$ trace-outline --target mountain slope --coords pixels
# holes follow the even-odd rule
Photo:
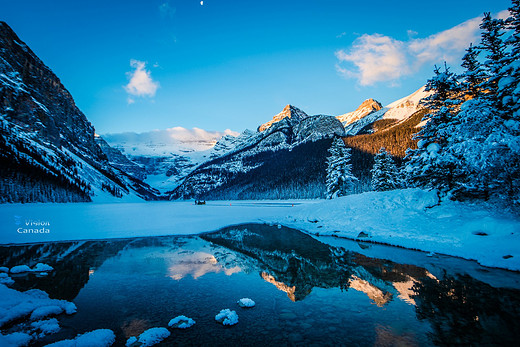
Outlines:
[[[213,148],[217,142],[224,136],[232,139],[239,134],[228,129],[223,132],[213,131],[207,131],[199,128],[187,129],[180,127],[169,128],[169,129],[138,133],[129,132],[103,135],[102,138],[114,148],[121,152],[142,170],[143,180],[152,186],[163,191],[171,190],[177,187],[181,180],[200,164],[214,157]]]
[[[314,116],[300,116],[306,114],[299,110],[299,116],[284,117],[270,124],[265,130],[256,132],[246,131],[234,139],[223,137],[216,145],[213,159],[202,164],[189,174],[179,187],[169,193],[171,199],[185,198],[232,199],[253,199],[274,197],[278,198],[301,197],[319,197],[323,195],[325,174],[325,163],[324,159],[332,137],[337,136],[344,136],[344,127],[335,117],[322,115]],[[298,110],[293,106],[288,106],[274,118],[286,111]]]
[[[347,135],[355,135],[359,134],[370,125],[379,120],[386,120],[387,124],[404,121],[421,109],[420,100],[428,96],[430,94],[425,91],[423,86],[415,92],[384,107],[364,114],[364,116],[357,119],[350,123],[346,122],[345,125],[345,131]]]
[[[372,113],[378,111],[382,109],[382,105],[374,99],[366,99],[355,111],[340,115],[335,117],[345,125],[343,126],[347,126]]]
[[[276,115],[269,121],[259,126],[258,131],[261,132],[266,130],[274,124],[286,118],[291,120],[295,124],[308,117],[308,115],[297,107],[290,105],[286,105],[282,111]]]
[[[106,155],[96,141],[94,128],[81,111],[76,106],[72,97],[55,74],[19,38],[6,23],[0,21],[0,163],[0,202],[59,201],[89,201],[101,198],[106,199],[127,197],[151,199],[157,198],[154,190],[137,179],[111,166]]]

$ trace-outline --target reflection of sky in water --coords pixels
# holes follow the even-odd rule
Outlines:
[[[172,265],[168,266],[169,275],[172,279],[179,280],[189,275],[196,279],[209,273],[218,273],[222,272],[229,276],[235,273],[241,272],[241,269],[238,265],[231,268],[226,268],[221,264],[217,260],[212,254],[201,252],[189,252],[191,253],[175,254],[166,260]]]

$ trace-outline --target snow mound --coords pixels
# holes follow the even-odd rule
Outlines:
[[[40,290],[35,289],[24,292],[20,292],[0,284],[0,315],[0,327],[12,321],[25,318],[30,316],[32,320],[37,320],[58,311],[71,314],[76,312],[76,307],[73,303],[63,300],[50,299],[46,293]]]
[[[54,305],[55,306],[46,306],[40,307],[34,310],[31,315],[30,318],[32,320],[39,320],[46,317],[51,316],[57,315],[61,314],[64,310],[62,307]]]
[[[500,211],[490,204],[475,202],[458,202],[445,199],[440,201],[436,191],[426,191],[419,189],[400,189],[385,192],[367,192],[301,206],[292,210],[283,223],[284,225],[320,235],[332,235],[354,239],[368,239],[372,242],[376,242],[434,253],[454,256],[477,261],[484,266],[496,267],[520,271],[520,219],[506,211]]]
[[[247,298],[243,298],[239,300],[238,299],[237,303],[240,307],[245,308],[251,308],[255,306],[255,302],[251,299]]]
[[[133,336],[129,338],[128,339],[125,345],[127,347],[132,346],[134,344],[138,341],[136,337],[134,336]]]
[[[16,347],[27,346],[30,342],[32,339],[31,335],[24,333],[19,332],[15,332],[7,335],[4,335],[0,333],[0,346],[5,346]]]
[[[57,319],[56,318],[52,318],[52,319],[36,321],[31,323],[31,327],[32,327],[40,331],[42,335],[47,335],[57,333],[60,329],[60,327]]]
[[[235,311],[233,311],[229,309],[223,309],[215,316],[215,320],[220,323],[224,325],[230,325],[228,326],[234,325],[238,323],[238,316]]]
[[[132,337],[127,340],[126,346],[130,346],[136,342],[139,342],[138,346],[146,347],[155,345],[159,343],[170,336],[171,332],[167,329],[162,327],[157,327],[155,328],[151,328],[147,330],[140,334],[138,339]]]
[[[16,274],[22,273],[31,272],[31,268],[29,266],[25,265],[17,265],[19,266],[14,266],[10,271],[11,273]]]
[[[14,284],[14,280],[10,277],[9,277],[7,273],[1,272],[0,273],[0,284],[10,285]]]
[[[183,315],[181,315],[172,319],[168,324],[169,327],[184,329],[188,328],[192,326],[196,323],[192,318],[189,318]]]
[[[39,263],[35,265],[32,270],[34,272],[45,272],[52,271],[53,269],[53,267],[47,264],[41,263]]]
[[[54,343],[47,345],[49,347],[51,346],[54,347],[108,347],[112,345],[115,341],[115,335],[112,330],[108,329],[99,329],[89,332],[77,336],[74,340],[64,340]]]

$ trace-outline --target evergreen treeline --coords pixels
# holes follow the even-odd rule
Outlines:
[[[500,199],[510,205],[520,206],[520,22],[520,0],[513,0],[509,18],[504,20],[492,18],[490,14],[486,13],[481,23],[481,40],[478,45],[469,47],[462,63],[465,70],[461,75],[454,74],[447,66],[435,69],[435,74],[427,83],[426,90],[434,92],[423,103],[430,110],[425,118],[428,122],[417,135],[418,148],[409,152],[404,172],[410,185],[428,188],[435,188],[455,199],[481,198],[486,199]]]

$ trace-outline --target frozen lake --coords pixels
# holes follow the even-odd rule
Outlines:
[[[263,224],[246,224],[224,228],[216,232],[193,236],[169,236],[91,241],[54,242],[0,247],[0,264],[9,267],[21,264],[32,266],[39,262],[50,264],[55,268],[48,276],[40,277],[30,274],[12,275],[15,282],[12,288],[23,291],[34,287],[46,291],[51,297],[73,301],[78,309],[75,315],[58,315],[61,331],[40,339],[36,345],[42,345],[99,328],[113,329],[117,336],[116,345],[123,345],[129,336],[135,336],[152,327],[166,327],[170,319],[181,314],[195,319],[196,325],[186,330],[174,330],[164,345],[253,345],[263,343],[274,345],[376,345],[515,344],[520,336],[520,273],[484,268],[473,262],[445,256],[429,256],[425,253],[328,237],[313,237],[293,229]],[[215,323],[214,316],[224,308],[236,310],[240,322],[231,328]],[[235,302],[244,297],[253,299],[257,305],[251,309],[240,308]]]

